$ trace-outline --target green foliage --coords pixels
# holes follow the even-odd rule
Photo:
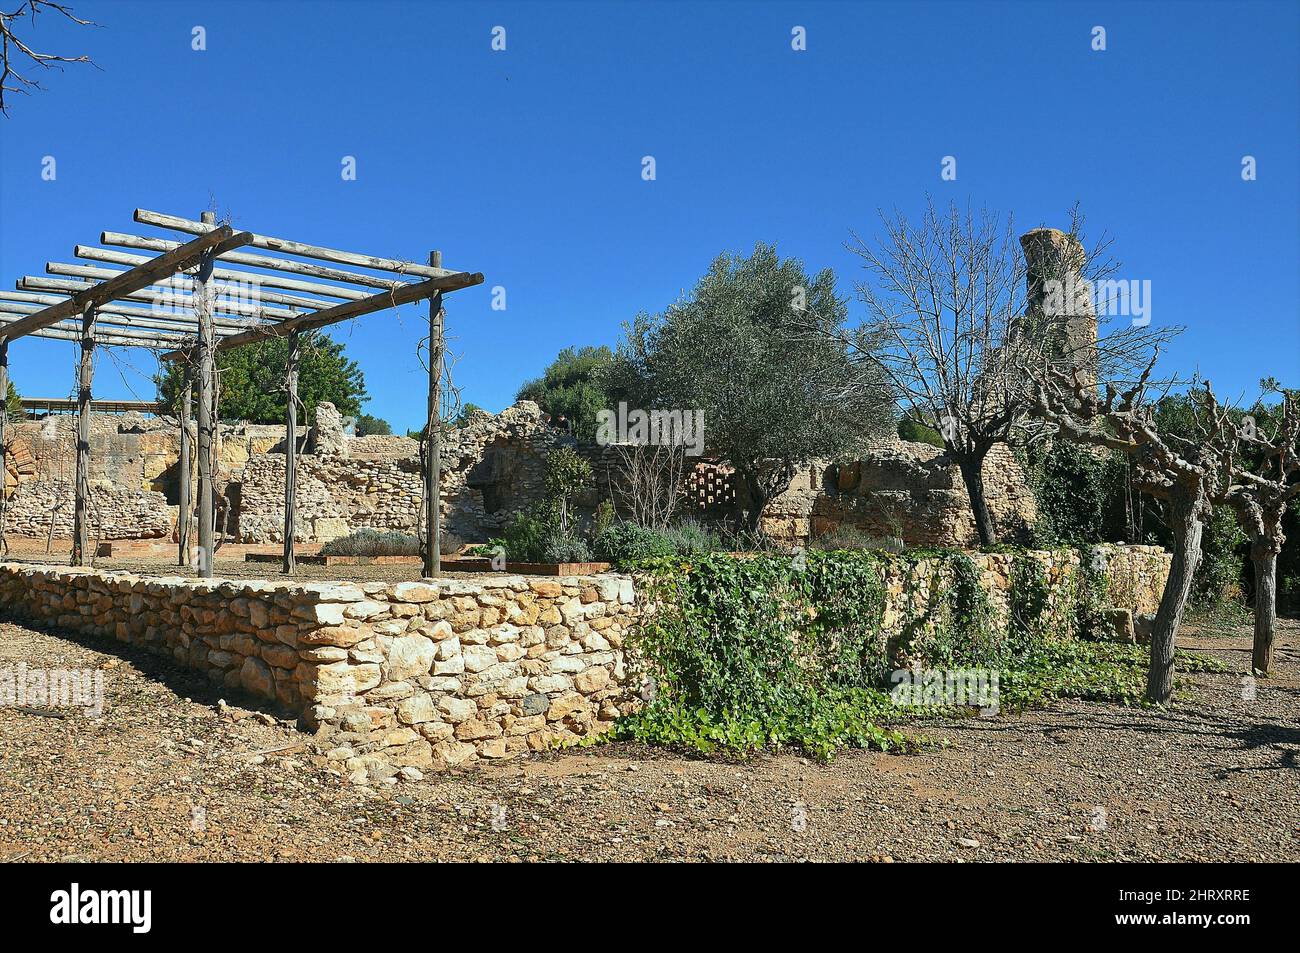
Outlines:
[[[1222,603],[1241,603],[1243,598],[1242,585],[1247,539],[1240,527],[1233,512],[1227,506],[1216,508],[1204,528],[1202,537],[1201,560],[1193,580],[1192,599],[1200,605],[1212,605]]]
[[[216,359],[220,380],[219,416],[224,420],[245,420],[253,423],[276,424],[285,422],[287,406],[285,382],[288,353],[287,338],[277,337],[217,353]],[[345,416],[357,416],[367,397],[363,373],[356,363],[345,357],[343,344],[314,332],[301,337],[298,392],[300,400],[311,414],[319,403],[330,402]],[[179,408],[183,385],[183,369],[178,362],[168,362],[165,372],[156,380],[161,400],[174,411]]]
[[[12,381],[8,381],[6,397],[6,412],[9,419],[15,421],[23,419],[23,411],[20,400],[20,397],[14,386]]]
[[[527,510],[514,514],[504,528],[502,542],[508,559],[523,562],[544,562],[548,544],[557,535],[556,528],[558,520],[553,506],[538,505]]]
[[[516,400],[532,400],[554,418],[562,416],[571,422],[574,434],[582,441],[595,442],[596,416],[599,411],[614,406],[606,383],[605,374],[614,357],[610,347],[603,346],[566,347],[547,368],[542,377],[525,383],[517,392]]]
[[[1126,463],[1123,455],[1108,453],[1099,454],[1093,449],[1058,440],[1044,452],[1030,457],[1029,474],[1037,504],[1038,518],[1034,528],[1035,544],[1043,548],[1082,546],[1121,539],[1123,527],[1123,497],[1126,480]]]
[[[466,402],[461,408],[458,414],[452,424],[455,427],[465,427],[472,415],[486,411],[478,405],[471,402]],[[418,437],[423,431],[422,427],[416,435]]]
[[[719,747],[743,751],[770,745],[795,745],[825,758],[839,746],[907,747],[906,738],[874,724],[877,716],[894,708],[878,687],[886,671],[885,648],[879,637],[884,592],[880,568],[869,553],[827,555],[813,552],[802,560],[772,554],[741,558],[709,553],[658,576],[663,608],[639,631],[640,652],[653,662],[656,695],[643,712],[620,722],[619,735],[710,750]]]
[[[390,425],[387,421],[369,414],[361,414],[357,417],[355,430],[356,436],[384,435],[392,435],[392,430]]]
[[[720,255],[688,296],[658,315],[642,313],[631,324],[609,377],[636,407],[703,411],[708,446],[738,471],[753,524],[763,503],[787,484],[789,467],[812,457],[845,457],[884,424],[893,425],[892,403],[883,385],[868,386],[845,346],[830,333],[812,333],[810,327],[826,332],[840,331],[847,317],[846,301],[837,295],[834,275],[828,268],[810,277],[798,259],[780,259],[774,246],[759,243],[750,257]]]
[[[421,552],[421,541],[415,536],[394,531],[380,531],[364,528],[345,536],[329,541],[322,545],[320,554],[330,556],[418,556]]]
[[[945,445],[942,435],[936,430],[921,422],[909,417],[903,417],[899,422],[897,430],[899,438],[907,441],[923,443],[942,449]]]
[[[727,544],[717,532],[695,520],[684,519],[661,531],[624,521],[613,523],[592,538],[592,548],[598,558],[612,563],[619,568],[631,568],[647,560],[689,556],[727,550]]]
[[[1052,640],[1034,647],[1022,661],[1002,674],[999,687],[999,706],[1009,710],[1041,705],[1053,699],[1070,698],[1127,705],[1143,704],[1150,658],[1147,647],[1117,643],[1074,640]],[[1180,651],[1175,656],[1176,667],[1180,673],[1226,671],[1226,666],[1212,657]]]
[[[797,556],[704,554],[688,560],[663,556],[640,565],[652,578],[652,597],[663,608],[644,622],[631,643],[654,687],[643,710],[618,722],[613,736],[707,751],[746,752],[769,746],[792,745],[824,758],[843,745],[898,749],[916,745],[892,727],[920,711],[895,704],[883,688],[895,658],[903,654],[926,668],[995,669],[1000,673],[999,705],[1015,708],[1066,697],[1135,704],[1144,697],[1149,656],[1145,647],[1077,640],[1073,618],[1096,611],[1106,600],[1105,565],[1086,551],[1076,583],[1051,594],[1045,565],[1028,553],[1018,553],[1012,563],[1009,624],[999,627],[976,565],[965,552],[940,550],[893,555],[866,551],[814,552]],[[914,570],[922,560],[941,560],[941,572],[928,578],[934,588],[920,599],[934,608],[910,622],[902,638],[891,641],[883,631],[886,568]],[[1179,671],[1222,671],[1225,667],[1211,658],[1179,652]],[[615,523],[631,538],[637,529]],[[903,590],[915,589],[917,576]]]

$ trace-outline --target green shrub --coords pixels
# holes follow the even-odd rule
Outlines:
[[[329,541],[322,545],[320,553],[327,556],[418,556],[422,552],[422,541],[415,536],[393,531],[383,532],[368,528],[358,530],[348,535]]]
[[[725,552],[728,547],[726,541],[714,530],[695,520],[685,518],[662,532],[627,521],[613,523],[593,538],[592,549],[597,557],[621,567],[630,567],[642,561],[682,556],[694,556],[712,552]]]
[[[587,544],[583,540],[554,535],[547,539],[542,551],[542,561],[557,563],[582,563],[591,561],[591,554]]]
[[[1042,548],[1055,548],[1063,546],[1082,546],[1120,539],[1123,534],[1123,497],[1126,478],[1126,464],[1123,455],[1109,453],[1099,454],[1093,449],[1058,440],[1028,460],[1029,476],[1036,500],[1038,516],[1034,528],[1034,544]]]
[[[553,508],[541,505],[514,514],[504,528],[502,541],[508,560],[523,562],[545,562],[546,547],[556,534],[556,518]]]

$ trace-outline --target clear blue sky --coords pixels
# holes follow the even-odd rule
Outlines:
[[[447,266],[485,272],[486,285],[450,296],[447,314],[466,398],[497,411],[566,344],[616,343],[621,323],[641,309],[659,310],[692,285],[719,250],[747,250],[760,239],[816,268],[832,266],[846,292],[857,277],[857,260],[842,247],[850,228],[872,232],[878,206],[916,212],[927,193],[1014,213],[1021,226],[1062,225],[1078,199],[1092,229],[1109,231],[1125,278],[1151,281],[1153,322],[1187,326],[1166,367],[1211,375],[1222,395],[1249,394],[1264,373],[1300,387],[1299,5],[1294,3],[496,3],[120,2],[73,0],[75,11],[104,25],[86,32],[48,18],[34,35],[41,47],[90,53],[102,69],[72,66],[0,119],[0,282],[36,272],[107,230],[139,231],[129,217],[136,206],[196,217],[212,200],[242,228],[319,244],[417,259],[441,247]],[[338,328],[367,375],[371,411],[403,429],[422,419],[424,386],[414,350],[425,312],[413,305]],[[73,390],[71,343],[23,340],[11,346],[12,374],[22,393],[65,397]],[[97,397],[152,397],[149,353],[131,350],[98,365]],[[490,51],[492,26],[507,27],[507,52]],[[807,52],[790,50],[792,26],[807,27]],[[942,156],[957,157],[957,181],[940,181]],[[342,156],[357,157],[358,181],[340,179]],[[490,310],[491,286],[506,287],[508,310]],[[1258,180],[1241,181],[1242,156],[1256,156]],[[657,158],[657,181],[641,180],[641,156]],[[1089,49],[1094,25],[1107,28],[1107,51]],[[191,51],[193,26],[206,28],[208,50]],[[45,155],[57,158],[57,180],[40,179]]]

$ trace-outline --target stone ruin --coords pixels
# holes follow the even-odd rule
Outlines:
[[[937,447],[897,439],[872,448],[862,459],[838,464],[819,460],[801,469],[788,489],[768,504],[762,528],[781,542],[803,544],[846,525],[877,537],[899,537],[911,546],[972,546],[977,538],[959,473]],[[590,459],[597,476],[583,502],[589,515],[608,484],[615,454],[600,447],[580,446],[569,433],[552,425],[534,402],[522,401],[498,414],[477,411],[443,442],[443,531],[469,544],[498,536],[511,515],[543,499],[547,455],[559,446],[573,446]],[[419,441],[402,436],[351,436],[343,430],[343,419],[330,404],[318,407],[315,427],[299,429],[297,541],[322,543],[363,528],[419,533],[422,507]],[[91,516],[95,537],[104,539],[174,538],[179,511],[179,430],[175,418],[96,414],[92,418]],[[75,417],[67,415],[11,425],[6,532],[19,538],[71,537]],[[283,541],[284,427],[239,423],[220,427],[218,479],[218,524],[229,541],[273,545]],[[985,475],[996,526],[1009,542],[1025,538],[1035,518],[1034,502],[1018,463],[1006,447],[992,452]],[[708,519],[725,517],[736,500],[726,467],[705,461],[698,464],[688,483],[709,488],[687,498],[681,513]]]
[[[788,488],[769,503],[760,520],[764,531],[781,542],[802,545],[846,527],[869,536],[913,546],[975,546],[978,538],[959,469],[937,447],[896,438],[870,447],[855,461],[814,461],[799,471]],[[464,542],[481,542],[499,534],[511,515],[543,499],[547,455],[559,446],[573,446],[593,462],[593,485],[579,502],[589,515],[616,480],[614,449],[579,445],[567,430],[553,425],[534,402],[521,401],[497,415],[478,410],[450,434],[442,447],[442,515],[445,534]],[[295,539],[305,543],[327,541],[363,528],[418,533],[423,508],[419,442],[402,436],[351,436],[333,404],[318,405],[313,428],[301,428]],[[95,414],[91,426],[91,521],[100,539],[174,537],[177,522],[179,430],[175,418]],[[72,531],[72,482],[75,452],[75,416],[57,416],[10,426],[5,482],[8,505],[6,531],[15,536],[68,538]],[[219,428],[218,527],[228,541],[256,544],[283,542],[284,426],[236,423]],[[1086,374],[1090,369],[1097,332],[1096,316],[1080,272],[1084,253],[1076,238],[1054,229],[1035,229],[1023,235],[1028,303],[1020,328],[1026,333],[1052,335]],[[1000,540],[1026,543],[1036,518],[1035,500],[1012,449],[997,445],[985,461],[987,499]],[[683,515],[720,517],[735,509],[736,493],[727,467],[705,460],[688,475]]]

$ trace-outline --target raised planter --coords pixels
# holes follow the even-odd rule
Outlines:
[[[328,566],[343,565],[422,565],[422,558],[418,556],[389,555],[373,556],[330,555],[296,555],[295,559],[299,564]],[[249,553],[244,556],[247,563],[281,563],[283,559],[282,554],[272,553]]]
[[[591,575],[608,571],[612,565],[605,562],[564,563],[531,563],[509,562],[504,570],[494,570],[489,559],[478,557],[443,557],[442,566],[445,570],[455,572],[506,572],[525,575],[564,576]],[[337,566],[394,565],[422,565],[422,556],[377,556],[321,555],[296,555],[296,562],[305,565]],[[245,562],[280,564],[283,558],[279,553],[249,553],[245,555]]]

